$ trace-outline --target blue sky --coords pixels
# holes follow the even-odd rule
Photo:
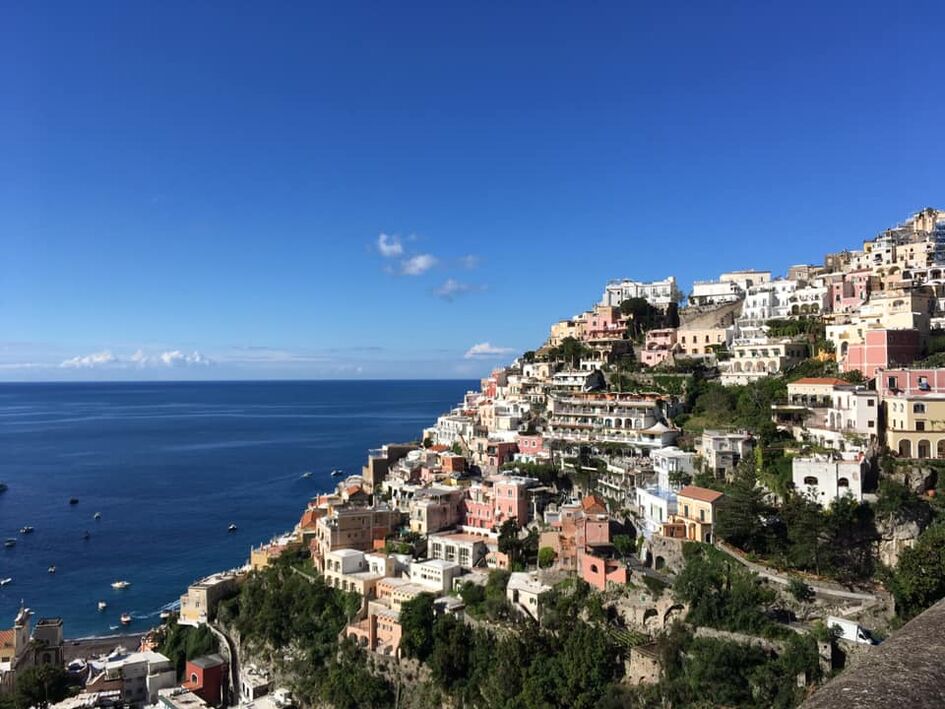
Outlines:
[[[826,251],[852,246],[925,206],[945,206],[945,65],[941,52],[945,9],[934,3],[591,3],[66,3],[6,2],[0,16],[0,379],[473,377],[541,342],[551,322],[593,305],[608,278],[678,276],[683,286],[734,267],[784,269],[792,263],[818,261]]]

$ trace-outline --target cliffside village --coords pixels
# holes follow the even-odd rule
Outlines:
[[[686,437],[673,420],[685,410],[685,392],[671,393],[653,374],[673,375],[675,364],[696,362],[726,386],[783,374],[808,359],[835,360],[839,374],[858,372],[860,377],[803,377],[787,384],[788,398],[771,408],[772,421],[810,451],[791,458],[792,486],[827,507],[843,496],[869,501],[877,488],[875,458],[885,452],[903,459],[945,459],[945,367],[915,367],[936,331],[945,331],[945,212],[927,208],[852,250],[826,254],[820,264],[792,266],[783,277],[759,270],[730,271],[710,281],[696,281],[686,297],[672,276],[653,282],[623,280],[607,283],[599,301],[587,311],[553,324],[545,344],[490,374],[451,411],[442,415],[413,443],[390,443],[370,452],[361,474],[347,477],[332,491],[310,500],[292,532],[252,550],[245,569],[204,578],[182,595],[178,623],[196,625],[210,622],[217,602],[233,593],[243,575],[266,567],[287,550],[306,549],[317,572],[333,587],[360,594],[363,604],[344,632],[369,652],[396,658],[401,640],[401,605],[423,593],[434,593],[439,612],[462,614],[463,603],[457,592],[465,583],[486,584],[491,569],[511,570],[506,596],[517,612],[540,619],[543,595],[562,579],[578,577],[600,591],[622,587],[636,574],[674,574],[682,568],[684,542],[717,543],[714,527],[725,511],[725,494],[686,482],[707,471],[723,479],[754,454],[757,433],[749,430],[708,430]],[[189,662],[183,686],[168,674],[166,659],[146,647],[87,669],[86,695],[115,690],[127,704],[186,708],[222,704],[228,663],[217,655]],[[29,618],[19,617],[13,630],[0,632],[0,673],[5,678],[33,662],[61,661],[61,621],[40,620],[29,643]],[[276,707],[288,703],[258,669],[243,667],[226,704],[252,705],[268,694]],[[501,535],[512,524],[521,538],[534,529],[540,548],[554,551],[540,568],[524,568],[502,551]],[[772,334],[770,321],[823,322],[826,346],[813,353],[809,337]],[[652,613],[641,610],[641,627],[661,628],[686,610],[668,601]],[[627,302],[645,302],[673,326],[641,329]],[[546,463],[574,475],[570,491],[528,473]],[[636,540],[630,555],[614,546],[621,533]],[[634,372],[633,388],[619,382],[622,370]],[[54,648],[51,660],[36,657],[36,647]],[[94,706],[79,695],[70,706]]]

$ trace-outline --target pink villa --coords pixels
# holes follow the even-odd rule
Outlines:
[[[868,379],[873,378],[878,370],[911,364],[919,355],[921,346],[919,331],[914,329],[891,330],[887,329],[875,329],[864,332],[863,343],[849,345],[845,358],[841,361],[841,370],[847,372],[858,370]]]
[[[493,481],[493,495],[495,514],[495,525],[498,526],[508,519],[516,518],[520,525],[524,525],[529,519],[529,503],[528,488],[537,483],[536,479],[514,476],[494,476]]]
[[[518,434],[517,441],[518,451],[524,455],[535,456],[541,454],[543,447],[543,437],[539,435],[526,435]]]
[[[871,271],[864,270],[842,274],[842,279],[829,284],[828,299],[830,308],[834,312],[852,312],[859,308],[869,297]]]
[[[881,397],[892,395],[903,395],[907,396],[929,394],[945,394],[945,368],[917,369],[898,368],[876,371],[876,388]]]
[[[491,529],[494,525],[494,508],[491,494],[488,488],[481,485],[473,485],[468,490],[462,503],[463,525],[483,529]]]
[[[656,366],[667,360],[672,354],[677,342],[677,331],[673,328],[660,329],[652,330],[647,333],[641,356],[642,363],[647,366]]]
[[[586,341],[614,336],[619,336],[623,334],[625,327],[622,321],[619,307],[603,305],[598,304],[593,310],[585,315],[585,326],[583,330],[582,339]]]

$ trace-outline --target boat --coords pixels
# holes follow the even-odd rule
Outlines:
[[[82,539],[84,540],[88,540],[91,538],[91,534],[86,530],[83,535]]]
[[[9,577],[4,579],[0,579],[0,588],[1,588],[9,584],[13,581],[12,577]]]
[[[7,548],[11,548],[16,545],[16,540],[13,538],[9,538],[5,540],[4,545]]]
[[[162,620],[168,620],[171,616],[171,612],[167,610],[161,611],[160,618]]]
[[[132,621],[132,616],[128,613],[123,613],[120,618],[120,622],[124,625],[130,625]]]
[[[28,534],[32,533],[35,529],[31,526],[27,525],[25,526],[20,528],[20,534]]]
[[[231,523],[228,527],[228,532],[234,532],[238,530],[238,526],[234,523]]]
[[[78,498],[72,496],[69,500],[69,504],[72,505],[77,505],[79,502]]]
[[[123,580],[118,581],[114,582],[110,585],[113,589],[120,590],[127,589],[131,585],[129,581]]]
[[[100,612],[104,611],[107,607],[107,603],[103,600],[99,600],[97,605],[98,609]]]
[[[101,519],[102,516],[100,512],[95,512],[93,516],[93,519],[97,521]]]
[[[338,469],[335,469],[330,472],[331,477],[339,477],[345,474],[343,471]]]
[[[48,573],[51,574],[55,574],[56,572],[56,566],[53,564],[48,567]]]
[[[306,479],[311,478],[313,474],[311,471],[305,471],[301,476],[301,478]]]

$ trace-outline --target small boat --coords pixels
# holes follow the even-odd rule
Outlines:
[[[1,588],[9,584],[13,581],[12,577],[9,577],[4,579],[0,579],[0,588]]]
[[[5,548],[10,548],[14,547],[16,543],[16,539],[12,538],[7,538],[4,543]]]
[[[129,581],[123,580],[119,580],[111,584],[111,587],[116,590],[122,590],[126,589],[131,585]]]
[[[20,528],[19,532],[21,533],[19,534],[29,534],[33,533],[34,529],[34,527],[27,525],[25,526]]]
[[[301,478],[306,479],[311,478],[313,474],[311,471],[305,471],[301,476]]]
[[[168,620],[171,616],[171,612],[167,610],[161,611],[160,618],[162,620]]]
[[[55,574],[56,572],[56,566],[53,564],[48,567],[48,573],[51,574]]]
[[[228,527],[228,532],[234,532],[238,530],[238,526],[234,523],[231,523]]]
[[[69,504],[72,505],[77,505],[79,502],[78,498],[72,496],[69,500]]]
[[[98,609],[100,612],[104,611],[107,607],[107,603],[103,600],[99,600],[97,605]]]
[[[123,613],[120,618],[120,622],[124,625],[130,625],[132,621],[132,616],[128,613]]]
[[[97,521],[101,519],[102,516],[100,512],[95,512],[93,516],[93,519]]]
[[[345,474],[343,471],[338,469],[335,469],[330,472],[331,477],[339,477]]]

